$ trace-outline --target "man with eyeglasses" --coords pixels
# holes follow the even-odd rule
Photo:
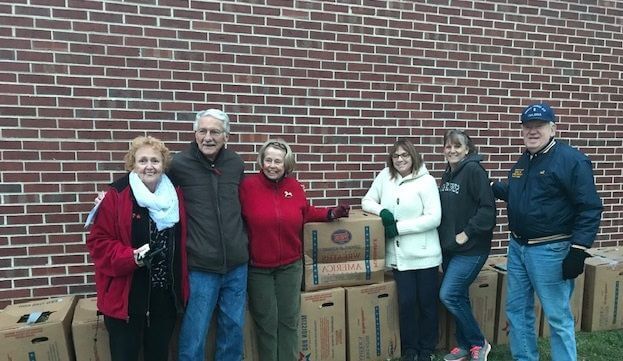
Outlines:
[[[587,156],[571,146],[555,139],[556,128],[554,111],[548,104],[541,103],[527,106],[521,114],[521,130],[526,150],[508,174],[508,181],[493,183],[493,192],[496,197],[506,201],[510,234],[507,269],[508,273],[506,311],[510,328],[509,339],[513,360],[527,361],[538,360],[537,337],[535,328],[534,293],[538,296],[551,331],[551,354],[554,361],[568,361],[577,359],[573,314],[570,307],[570,300],[574,287],[574,279],[583,272],[586,249],[591,247],[598,231],[602,212],[602,203],[595,187],[591,162]]]
[[[182,187],[188,219],[188,234],[187,243],[190,295],[183,319],[179,337],[178,361],[204,361],[206,336],[214,309],[217,319],[217,335],[215,361],[241,361],[243,351],[243,331],[246,297],[248,250],[248,241],[241,216],[238,188],[244,174],[244,163],[236,153],[226,148],[230,127],[228,115],[219,109],[210,109],[197,113],[194,125],[195,138],[186,149],[174,156],[169,174],[175,184]]]

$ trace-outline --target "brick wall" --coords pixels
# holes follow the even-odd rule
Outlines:
[[[332,205],[344,199],[356,207],[382,164],[388,146],[401,136],[416,142],[434,176],[439,177],[444,166],[440,143],[445,128],[467,128],[486,157],[485,165],[493,177],[503,177],[522,149],[517,115],[525,104],[546,99],[559,111],[559,136],[590,155],[605,208],[598,245],[621,245],[623,102],[623,6],[621,1],[405,1],[292,1],[274,0],[246,1],[135,0],[115,1],[60,0],[0,0],[0,308],[12,302],[71,293],[94,293],[92,270],[85,246],[84,220],[96,192],[122,173],[122,159],[130,139],[147,133],[161,138],[177,151],[193,138],[190,125],[195,111],[222,106],[233,118],[230,147],[242,154],[251,172],[258,147],[269,136],[283,137],[293,145],[299,164],[298,173],[315,205]],[[506,251],[506,214],[501,208],[494,244],[495,252]]]

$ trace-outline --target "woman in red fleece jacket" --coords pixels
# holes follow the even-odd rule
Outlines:
[[[114,182],[99,205],[99,209],[86,243],[95,267],[95,277],[98,310],[104,315],[104,321],[109,334],[111,361],[136,361],[139,357],[139,351],[143,349],[144,359],[151,361],[167,361],[168,349],[178,312],[182,312],[188,298],[188,285],[186,255],[186,217],[181,190],[175,187],[163,172],[170,161],[170,153],[164,144],[156,138],[140,136],[134,139],[124,159],[126,169],[130,172]],[[149,245],[150,251],[140,252]]]
[[[300,310],[300,294],[303,269],[302,262],[302,233],[304,222],[322,222],[348,216],[349,206],[343,205],[333,208],[316,207],[309,205],[302,184],[290,176],[295,164],[294,156],[288,144],[281,140],[269,140],[263,144],[259,152],[257,161],[261,169],[259,173],[245,178],[240,187],[240,197],[243,217],[246,223],[249,239],[250,258],[248,278],[249,309],[255,322],[259,359],[263,361],[289,361],[298,359],[297,348],[298,340],[297,327]]]

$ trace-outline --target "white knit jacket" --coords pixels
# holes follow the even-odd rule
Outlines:
[[[383,169],[375,179],[371,187],[361,202],[364,211],[378,215],[384,209],[388,209],[394,216],[397,222],[398,236],[392,239],[386,239],[386,266],[401,270],[422,269],[439,266],[442,260],[441,249],[437,229],[441,220],[441,207],[437,184],[423,164],[417,173],[403,177],[398,174],[397,178],[391,179],[389,168]]]

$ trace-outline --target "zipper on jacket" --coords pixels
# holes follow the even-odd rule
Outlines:
[[[148,267],[148,280],[147,278],[148,285],[147,296],[146,313],[145,311],[146,321],[147,327],[150,327],[150,306],[152,285],[151,284],[152,271],[151,267]],[[152,227],[152,221],[150,216],[149,218],[148,238],[148,242],[152,247],[151,243]]]
[[[219,196],[219,177],[221,173],[216,167],[216,157],[214,161],[209,161],[209,169],[217,176],[212,178],[213,183],[212,188],[214,191],[214,199],[216,207],[218,232],[219,236],[219,240],[223,251],[223,264],[222,262],[223,269],[226,273],[228,271],[227,262],[227,254],[226,245],[224,239],[222,223],[222,215],[220,207]],[[217,157],[221,156],[220,152],[223,150],[222,148],[216,156]]]
[[[280,188],[278,182],[273,182],[273,190],[274,190],[272,199],[273,203],[273,209],[275,210],[277,231],[278,237],[278,248],[279,246],[278,255],[278,262],[281,266],[282,261],[283,249],[282,235],[281,228],[281,221],[280,208],[277,200],[279,196],[280,192]]]
[[[171,277],[171,291],[173,295],[175,307],[178,312],[182,309],[178,303],[178,298],[176,293],[175,282],[175,275],[176,271],[174,267],[175,254],[176,246],[175,248],[176,237],[175,226],[169,230],[169,236],[170,246],[169,256],[170,258],[170,264],[169,273]]]

